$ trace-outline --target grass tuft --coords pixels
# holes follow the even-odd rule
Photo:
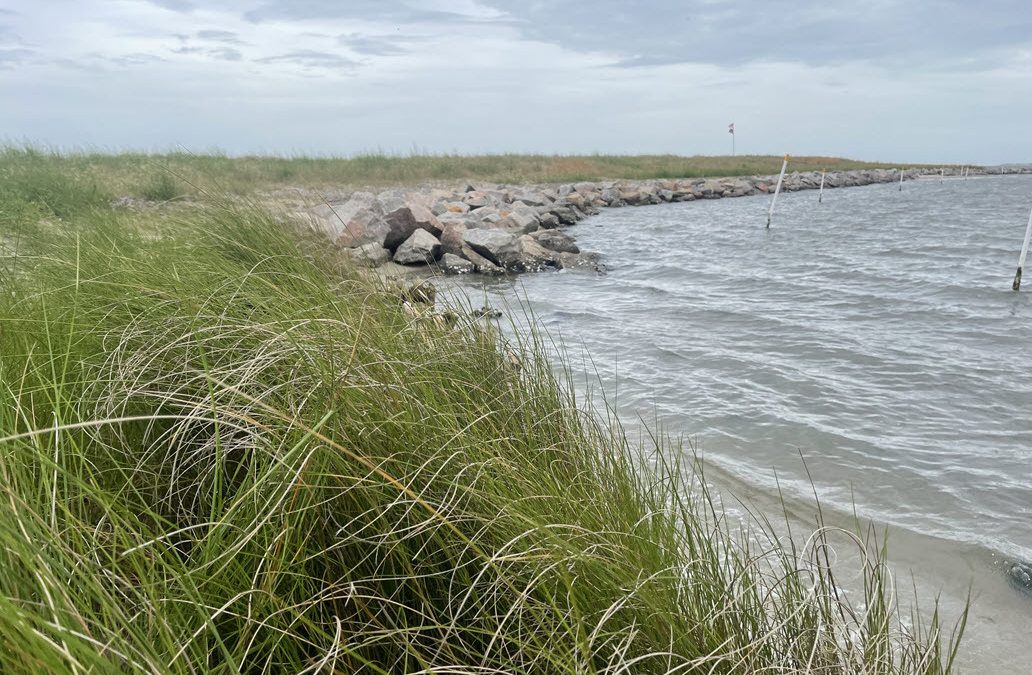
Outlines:
[[[939,673],[949,671],[957,637],[944,634],[937,614],[910,630],[901,624],[876,537],[821,528],[799,544],[784,543],[759,519],[745,536],[710,501],[698,470],[661,441],[642,452],[583,406],[555,376],[533,334],[512,353],[472,320],[449,325],[413,316],[391,291],[342,264],[328,248],[254,208],[211,203],[139,224],[140,214],[109,208],[85,175],[45,175],[34,191],[30,171],[3,188],[21,204],[17,252],[4,251],[0,271],[0,668],[3,672],[694,673]],[[828,551],[833,545],[854,560],[864,588],[855,605],[838,591]],[[38,159],[24,152],[17,161],[23,169]]]

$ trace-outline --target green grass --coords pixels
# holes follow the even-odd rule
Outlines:
[[[670,445],[635,449],[557,379],[534,336],[517,346],[518,360],[475,322],[460,319],[456,326],[411,313],[390,290],[342,265],[326,247],[254,208],[213,201],[190,210],[146,215],[106,206],[113,189],[84,168],[56,173],[45,159],[38,169],[1,184],[11,209],[0,244],[0,671],[15,673],[155,672],[720,673],[937,673],[949,671],[955,645],[934,612],[910,630],[900,624],[880,549],[871,537],[846,533],[864,583],[854,606],[838,593],[828,561],[829,529],[803,544],[783,543],[758,519],[748,539],[711,504],[693,467]]]
[[[359,155],[347,158],[253,156],[229,157],[224,155],[177,153],[160,154],[75,152],[66,154],[30,147],[0,149],[0,172],[18,167],[76,175],[92,175],[102,180],[118,196],[132,196],[161,201],[199,192],[246,194],[285,187],[307,187],[412,185],[425,182],[457,183],[465,180],[508,183],[553,183],[609,179],[644,179],[777,174],[781,166],[781,156],[738,156],[614,155],[558,156],[505,154],[478,156],[442,155],[397,156],[382,154]],[[794,171],[839,170],[898,167],[899,163],[865,162],[833,157],[793,157],[789,167]]]

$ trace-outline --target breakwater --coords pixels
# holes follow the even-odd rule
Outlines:
[[[432,266],[451,274],[477,273],[491,275],[552,269],[599,269],[598,254],[582,251],[573,237],[561,230],[607,208],[750,196],[773,192],[777,176],[745,176],[741,177],[601,181],[551,185],[525,185],[467,184],[451,189],[427,186],[411,189],[392,189],[377,194],[362,191],[321,204],[305,213],[314,229],[322,232],[355,259],[375,267],[405,266],[412,267]],[[897,168],[830,172],[824,175],[824,188],[829,189],[895,182],[901,177]],[[787,173],[781,190],[789,192],[819,188],[822,176],[819,172]],[[903,172],[904,180],[940,177],[939,169],[911,169]],[[1013,168],[974,169],[966,175],[1016,172]],[[963,174],[959,168],[943,172],[952,179]]]

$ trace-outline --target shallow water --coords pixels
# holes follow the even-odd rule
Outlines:
[[[772,229],[763,229],[769,197],[755,197],[607,210],[571,229],[582,248],[602,253],[608,274],[542,273],[504,282],[462,281],[468,291],[489,293],[489,302],[515,305],[520,295],[548,333],[562,338],[575,371],[590,368],[624,423],[637,421],[692,440],[707,462],[764,494],[775,492],[775,476],[789,499],[811,500],[814,488],[825,506],[861,516],[937,542],[936,555],[968,560],[1032,559],[1032,277],[1026,275],[1027,290],[1016,294],[1010,288],[1032,197],[1032,176],[905,183],[826,191],[823,205],[814,190],[780,196]],[[981,612],[1007,611],[1006,620],[1028,626],[1027,598],[1002,582],[986,591]],[[977,563],[965,562],[942,576],[978,575]]]

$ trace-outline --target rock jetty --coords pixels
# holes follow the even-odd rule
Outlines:
[[[324,203],[307,212],[314,229],[323,232],[357,261],[376,267],[392,265],[431,267],[449,274],[478,273],[492,275],[553,269],[600,269],[599,255],[581,251],[572,236],[561,230],[605,208],[748,196],[773,192],[778,176],[749,176],[743,177],[654,180],[626,180],[528,186],[469,184],[453,189],[429,188],[388,190],[380,193],[354,192],[348,198]],[[899,171],[890,168],[826,173],[825,188],[851,187],[899,181]],[[787,173],[781,190],[790,192],[820,187],[820,172]],[[905,180],[940,174],[939,170],[915,169],[904,172]],[[954,169],[946,174],[954,176],[960,172]]]

